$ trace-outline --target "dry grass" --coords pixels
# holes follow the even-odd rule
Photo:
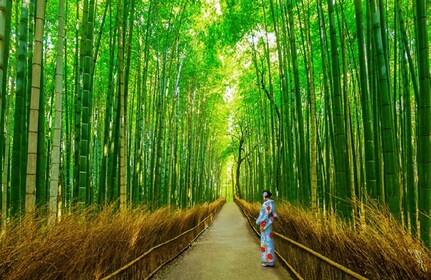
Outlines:
[[[92,279],[106,276],[142,254],[152,247],[170,239],[195,226],[208,215],[223,205],[224,200],[219,200],[210,204],[204,204],[188,210],[170,211],[167,207],[151,213],[144,208],[133,209],[124,213],[116,213],[114,207],[110,207],[97,214],[92,211],[88,211],[79,215],[73,215],[63,216],[61,220],[53,226],[48,226],[45,220],[26,220],[20,223],[9,223],[7,230],[0,238],[0,279]],[[197,233],[199,229],[174,242],[154,251],[148,258],[144,258],[135,270],[139,270],[141,277],[147,275],[159,265],[181,248],[187,245]]]
[[[365,211],[367,219],[366,225],[361,226],[359,230],[354,230],[351,225],[336,220],[334,216],[326,216],[286,204],[281,204],[276,206],[279,218],[274,226],[274,230],[289,238],[294,240],[333,260],[370,279],[431,279],[431,254],[421,243],[406,232],[404,228],[394,221],[389,215],[375,207],[366,207]],[[307,253],[283,240],[276,240],[276,248],[300,273],[306,279],[339,279],[342,275],[339,271],[312,257]],[[237,201],[252,216],[257,217],[261,204],[250,204],[243,200]]]

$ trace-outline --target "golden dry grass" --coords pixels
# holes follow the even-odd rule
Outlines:
[[[0,279],[95,279],[106,276],[141,255],[149,249],[180,234],[185,231],[197,225],[200,221],[223,205],[224,201],[220,199],[212,203],[200,205],[188,210],[179,210],[173,211],[165,208],[150,212],[144,207],[117,214],[114,207],[109,207],[97,214],[92,211],[88,211],[79,215],[64,215],[59,222],[52,226],[47,225],[44,219],[36,221],[29,218],[19,223],[10,222],[5,232],[0,238]],[[132,269],[144,277],[171,256],[190,242],[202,227],[170,244],[154,251],[146,257]]]
[[[361,226],[356,230],[349,224],[338,220],[332,215],[326,216],[284,203],[280,203],[277,207],[278,219],[274,226],[275,231],[306,246],[323,255],[370,279],[431,279],[431,256],[429,251],[417,240],[407,233],[405,229],[377,207],[373,206],[366,206],[364,210],[366,214],[366,224]],[[306,279],[340,279],[341,273],[327,264],[317,260],[309,254],[285,241],[278,239],[276,243],[276,248],[300,273]],[[238,204],[253,217],[257,217],[261,204],[250,204],[243,200],[237,200]]]

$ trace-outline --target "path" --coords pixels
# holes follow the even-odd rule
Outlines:
[[[261,267],[260,260],[260,249],[258,239],[254,233],[249,227],[246,220],[242,215],[238,207],[234,202],[226,203],[218,215],[214,223],[206,233],[193,244],[192,248],[187,251],[176,261],[169,265],[154,277],[154,279],[203,279],[207,280],[218,279],[226,280],[231,279],[292,279],[284,268],[277,262],[275,268]]]

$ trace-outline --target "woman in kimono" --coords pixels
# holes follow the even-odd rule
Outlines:
[[[263,193],[264,204],[263,202],[259,215],[256,221],[256,225],[260,225],[261,233],[261,246],[260,248],[261,252],[261,256],[262,266],[266,267],[269,266],[274,266],[276,256],[274,248],[272,224],[277,216],[275,212],[275,205],[274,201],[270,199],[272,194],[266,189]]]

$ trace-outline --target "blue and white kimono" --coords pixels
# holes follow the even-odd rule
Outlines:
[[[260,225],[261,233],[261,248],[260,246],[261,254],[261,260],[264,265],[273,266],[275,262],[276,255],[274,250],[273,235],[272,224],[277,216],[275,212],[275,204],[273,200],[267,199],[262,205],[259,216],[256,221],[256,225]]]

